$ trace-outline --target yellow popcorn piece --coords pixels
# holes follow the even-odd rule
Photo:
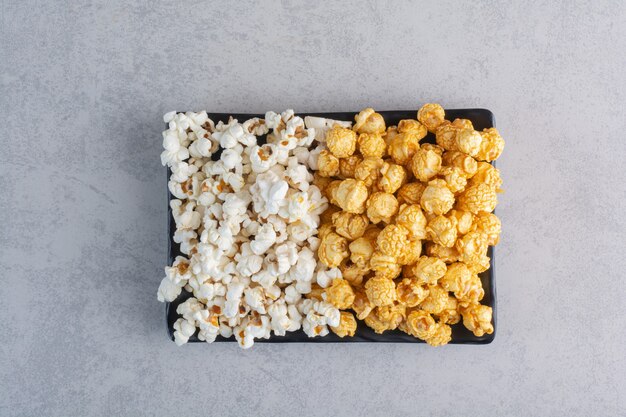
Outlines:
[[[458,131],[455,140],[456,148],[460,151],[473,157],[477,156],[481,148],[482,138],[481,134],[472,128],[465,128]]]
[[[335,228],[335,232],[340,235],[351,241],[363,236],[369,224],[368,217],[364,214],[357,214],[344,211],[333,213],[332,218],[332,223]]]
[[[386,129],[384,118],[372,108],[366,108],[359,113],[355,116],[355,120],[354,131],[361,133],[384,133]]]
[[[435,133],[438,126],[444,121],[445,117],[445,112],[443,108],[439,104],[433,103],[427,103],[419,109],[417,114],[417,118],[421,124],[422,124],[427,128],[429,132]]]
[[[493,333],[492,316],[492,308],[490,307],[478,304],[471,304],[461,309],[461,313],[463,318],[463,324],[468,330],[472,331],[475,336],[480,337],[484,335]]]
[[[384,306],[392,304],[396,299],[396,293],[395,284],[392,279],[376,276],[369,279],[364,286],[368,300],[376,307]]]
[[[500,156],[504,149],[505,143],[496,128],[492,128],[484,129],[481,133],[482,140],[480,148],[476,156],[478,160],[490,162],[496,160]]]
[[[345,158],[352,155],[355,151],[356,147],[356,134],[353,130],[335,125],[335,126],[326,133],[326,144],[330,152],[337,158]]]
[[[451,166],[459,168],[464,176],[467,178],[471,178],[476,173],[478,166],[477,161],[470,156],[462,152],[458,151],[448,151],[443,154],[442,158],[442,162],[444,166]]]
[[[368,195],[368,190],[365,184],[361,181],[353,179],[347,179],[342,181],[332,192],[332,199],[337,202],[337,205],[347,212],[359,214],[365,212],[365,205]]]
[[[320,235],[321,239],[318,251],[318,256],[321,262],[330,268],[338,267],[343,260],[345,258],[349,256],[348,249],[348,243],[346,239],[334,232],[330,231],[323,236]]]
[[[448,187],[455,194],[460,192],[464,190],[467,184],[467,179],[459,168],[451,166],[441,168],[439,173],[443,178],[445,180]]]
[[[399,165],[385,162],[380,170],[380,177],[378,183],[378,187],[384,192],[393,194],[406,182],[407,178],[407,172],[404,167]]]
[[[386,226],[380,233],[377,238],[377,247],[383,254],[391,256],[395,258],[399,257],[403,253],[408,242],[409,231],[404,226],[392,224]]]
[[[447,291],[458,293],[466,289],[469,285],[472,278],[472,274],[468,268],[464,263],[456,262],[448,266],[445,274],[439,281],[439,285]]]
[[[485,162],[477,162],[477,170],[474,176],[470,179],[469,184],[474,185],[481,183],[489,185],[495,188],[496,192],[502,184],[502,180],[500,176],[500,171],[494,167],[490,164]]]
[[[447,270],[445,262],[437,257],[421,256],[413,267],[413,273],[420,284],[427,284],[432,285],[436,284],[438,280],[444,276]]]
[[[351,156],[339,159],[339,176],[343,179],[354,178],[355,174],[356,166],[361,162],[363,158],[358,155],[351,155]]]
[[[357,328],[357,323],[355,318],[353,314],[343,310],[340,314],[340,320],[339,325],[334,327],[330,326],[331,331],[337,335],[342,338],[347,336],[350,337],[354,336]]]
[[[428,224],[426,228],[427,235],[429,239],[438,244],[447,247],[452,247],[455,245],[457,237],[457,232],[456,217],[447,217],[440,215],[432,219]]]
[[[421,197],[420,202],[422,207],[426,212],[437,215],[444,214],[451,210],[454,204],[455,200],[454,194],[449,189],[445,181],[441,179],[436,179],[429,182],[429,184],[424,191]]]
[[[444,288],[439,285],[432,285],[428,287],[429,289],[429,293],[425,300],[420,304],[420,308],[425,311],[436,314],[440,313],[446,308],[448,299],[448,292]]]
[[[417,134],[422,138],[426,136],[428,132],[426,127],[418,121],[413,119],[404,119],[399,122],[397,128],[398,133],[412,132]]]
[[[491,213],[482,212],[476,215],[475,222],[476,230],[483,233],[487,236],[487,245],[493,246],[498,243],[501,230],[501,223],[499,219],[495,214]]]
[[[325,149],[321,151],[318,157],[318,169],[317,173],[323,177],[330,177],[338,175],[339,171],[339,159],[329,151]]]
[[[446,120],[439,125],[435,133],[436,135],[436,143],[442,148],[447,151],[452,151],[456,150],[456,136],[459,129],[450,122]]]
[[[368,188],[379,181],[380,175],[380,170],[384,164],[383,159],[378,157],[365,157],[355,168],[355,179],[362,181]]]
[[[361,237],[356,239],[349,244],[350,258],[351,262],[361,267],[365,267],[369,266],[370,260],[375,249],[375,239],[370,239],[366,237]]]
[[[447,217],[454,218],[457,226],[457,233],[459,237],[467,233],[472,229],[474,222],[474,218],[473,214],[467,211],[453,209],[447,213]]]
[[[442,166],[442,156],[433,150],[420,148],[413,156],[410,162],[411,171],[418,180],[423,182],[427,182],[438,174]]]
[[[387,330],[395,330],[400,324],[404,320],[406,312],[406,306],[402,304],[396,303],[380,307],[376,307],[375,312],[380,322],[383,323]]]
[[[414,155],[420,147],[419,142],[423,137],[414,132],[404,132],[393,136],[388,142],[388,147],[387,151],[389,155],[396,164],[405,165],[410,162]]]
[[[460,254],[460,257],[463,262],[469,265],[479,263],[481,263],[482,259],[486,255],[488,248],[488,237],[485,233],[478,231],[472,231],[457,240],[456,246]]]
[[[356,314],[359,320],[364,320],[372,311],[375,307],[371,302],[368,297],[364,289],[357,289],[355,292],[355,298],[351,307]]]
[[[415,240],[424,239],[426,236],[426,230],[427,220],[418,204],[402,204],[399,208],[395,221],[399,225],[403,226],[409,231],[409,238]]]
[[[464,192],[459,195],[458,200],[458,208],[462,210],[466,210],[476,214],[480,212],[492,212],[497,204],[497,197],[496,190],[494,187],[484,183],[479,183],[467,187]]]
[[[359,151],[363,157],[369,157],[382,158],[386,153],[387,148],[387,144],[383,137],[380,133],[361,133],[358,137],[357,142]]]
[[[354,301],[355,295],[350,285],[346,279],[337,278],[333,280],[331,287],[326,288],[326,300],[332,304],[339,309],[347,309],[352,305]]]
[[[408,307],[415,307],[425,300],[429,293],[428,286],[421,284],[416,280],[408,278],[405,278],[397,284],[396,288],[397,300]]]
[[[405,326],[403,326],[403,330],[415,337],[425,340],[433,336],[436,330],[436,323],[433,317],[427,312],[423,310],[413,310],[408,313]]]
[[[376,224],[381,222],[389,223],[398,210],[399,204],[393,194],[382,192],[376,192],[371,194],[366,203],[367,212],[367,217],[372,223]]]

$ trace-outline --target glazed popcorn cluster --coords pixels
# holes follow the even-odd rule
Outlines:
[[[318,130],[305,127],[304,120],[289,110],[279,114],[269,111],[264,118],[215,124],[205,113],[168,113],[163,118],[170,126],[163,134],[162,163],[170,168],[171,176],[168,186],[173,197],[170,204],[176,228],[173,238],[185,256],[178,256],[171,266],[165,267],[165,274],[158,291],[159,301],[174,301],[184,289],[193,295],[178,306],[177,313],[181,316],[174,325],[176,344],[184,344],[196,331],[199,339],[212,343],[219,334],[227,338],[233,335],[244,349],[252,346],[255,338],[269,338],[271,334],[280,335],[302,329],[310,336],[325,336],[329,326],[342,327],[345,322],[338,309],[327,301],[303,298],[317,281],[325,282],[333,277],[326,266],[317,260],[316,252],[319,245],[317,234],[321,214],[328,206],[327,200],[312,182],[318,156],[323,148],[316,138],[324,135],[325,125]],[[265,145],[258,142],[258,136],[267,135]]]
[[[184,290],[192,296],[178,305],[174,336],[177,344],[185,344],[193,334],[210,344],[218,335],[235,337],[242,348],[250,348],[255,340],[302,329],[309,337],[324,336],[331,331],[340,337],[354,336],[359,319],[378,333],[398,329],[437,347],[451,340],[451,325],[461,322],[478,337],[493,332],[491,307],[479,304],[485,294],[478,274],[489,268],[488,246],[498,244],[501,223],[493,213],[501,183],[499,172],[490,163],[502,153],[504,142],[495,128],[476,131],[469,120],[446,121],[444,110],[438,104],[425,104],[415,118],[388,127],[382,116],[369,107],[355,116],[355,123],[312,117],[299,118],[292,110],[266,113],[264,118],[214,123],[205,113],[168,113],[163,118],[169,126],[163,135],[162,163],[170,168],[170,205],[176,228],[173,238],[182,253],[168,266],[158,291],[159,301],[174,301]],[[437,144],[420,143],[429,132],[435,135]]]
[[[478,337],[493,332],[491,307],[480,304],[484,291],[478,274],[489,268],[488,246],[497,244],[501,227],[499,219],[493,214],[501,181],[499,171],[489,163],[498,158],[505,143],[495,128],[476,131],[469,120],[446,121],[443,108],[436,104],[426,104],[418,111],[416,120],[404,120],[388,128],[382,116],[369,107],[356,115],[354,127],[334,126],[325,135],[326,148],[319,153],[314,181],[331,204],[322,216],[318,259],[331,270],[339,269],[333,282],[319,283],[324,289],[322,298],[341,310],[341,316],[353,333],[357,323],[350,310],[376,332],[399,329],[434,346],[446,344],[451,340],[451,325],[461,322]],[[429,132],[436,135],[436,144],[420,143]],[[351,333],[341,329],[335,332],[341,336]]]

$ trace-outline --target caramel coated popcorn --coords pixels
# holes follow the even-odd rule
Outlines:
[[[355,296],[351,286],[346,279],[334,279],[331,286],[326,289],[326,300],[332,304],[339,309],[343,310],[349,308],[353,304]]]
[[[469,119],[446,120],[444,108],[431,102],[419,109],[416,119],[399,120],[397,126],[388,126],[381,114],[368,107],[357,115],[352,129],[337,125],[326,131],[326,147],[318,154],[318,171],[312,180],[331,203],[320,218],[318,255],[321,262],[339,273],[339,277],[325,283],[324,299],[339,309],[352,309],[355,315],[343,310],[338,326],[329,328],[341,337],[353,336],[358,319],[377,333],[399,329],[436,347],[451,341],[452,326],[461,323],[479,337],[493,332],[491,308],[479,304],[485,294],[479,274],[491,267],[487,248],[498,243],[501,232],[501,222],[493,213],[502,182],[499,171],[490,163],[502,154],[504,142],[495,127],[478,131]],[[437,143],[420,143],[430,133]]]
[[[356,133],[351,129],[335,126],[326,134],[326,144],[331,153],[338,158],[345,158],[353,154],[356,148]]]
[[[340,321],[338,326],[330,326],[331,331],[337,335],[342,338],[347,336],[350,337],[354,336],[357,328],[357,323],[355,318],[353,314],[349,312],[345,311],[340,311]]]

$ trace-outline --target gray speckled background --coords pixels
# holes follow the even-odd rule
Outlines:
[[[3,0],[0,9],[0,113],[3,118],[0,137],[0,416],[234,415],[241,416],[492,415],[609,416],[626,415],[625,247],[626,59],[626,7],[619,1],[519,3],[500,8],[492,2],[473,2],[462,7],[452,2],[354,2],[351,7],[292,1],[267,2],[262,6],[172,2],[156,8],[147,0],[119,2],[36,2]],[[417,108],[425,101],[439,101],[447,108],[482,107],[492,109],[507,145],[499,164],[507,188],[498,210],[505,226],[497,259],[499,312],[498,333],[493,345],[432,348],[422,345],[261,345],[243,352],[234,343],[177,347],[166,338],[163,307],[155,298],[166,256],[165,172],[159,161],[163,112],[175,109],[253,112],[292,107],[299,111]]]

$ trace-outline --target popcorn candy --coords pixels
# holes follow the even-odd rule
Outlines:
[[[472,128],[465,128],[458,131],[456,135],[455,140],[456,148],[460,151],[469,155],[473,157],[477,156],[477,155],[481,148],[482,138],[481,134]]]
[[[427,182],[439,173],[441,169],[441,157],[436,151],[419,148],[412,158],[410,164],[411,169],[416,178],[423,182]]]
[[[399,225],[403,226],[408,230],[410,239],[424,239],[426,236],[426,229],[427,221],[419,205],[415,204],[402,204],[394,221]]]
[[[348,243],[345,238],[333,232],[330,232],[322,237],[318,251],[319,258],[324,264],[330,268],[337,267],[343,260],[345,258],[349,256],[348,249]]]
[[[337,126],[335,126],[326,134],[326,144],[330,152],[337,158],[345,158],[353,154],[356,148],[356,134],[353,130]]]
[[[401,186],[397,193],[397,198],[400,204],[406,203],[407,204],[420,204],[422,195],[427,186],[419,182],[415,182],[411,183],[408,183]]]
[[[423,138],[427,135],[428,132],[426,126],[425,126],[416,120],[412,119],[405,119],[398,122],[397,130],[399,133],[412,132],[416,133]]]
[[[499,240],[499,236],[501,232],[501,223],[497,216],[492,213],[480,212],[476,217],[475,222],[476,230],[483,233],[483,234],[487,235],[487,244],[491,246],[496,245]]]
[[[424,191],[421,197],[420,202],[422,207],[426,212],[437,215],[445,214],[452,209],[455,200],[454,195],[448,188],[445,181],[440,179],[429,181],[429,184]]]
[[[324,177],[329,177],[338,175],[339,171],[339,159],[328,150],[322,150],[319,155],[317,160],[318,170],[318,174]]]
[[[456,141],[456,136],[459,129],[449,121],[445,120],[438,126],[435,132],[436,136],[436,142],[439,146],[448,151],[452,151],[457,150]]]
[[[369,223],[368,217],[363,214],[356,214],[343,211],[332,214],[332,223],[335,228],[335,232],[340,235],[351,241],[361,237],[364,233]]]
[[[332,197],[343,210],[347,212],[359,214],[365,212],[365,204],[368,194],[367,186],[361,181],[353,179],[345,179],[332,192]]]
[[[375,306],[371,302],[367,296],[365,290],[361,289],[355,289],[355,297],[353,303],[351,307],[356,314],[359,320],[364,320],[371,312]]]
[[[452,263],[458,261],[460,258],[460,254],[457,248],[455,247],[448,248],[437,244],[433,242],[428,242],[426,245],[426,254],[431,257],[435,257],[440,259],[446,263]]]
[[[384,164],[383,159],[378,157],[366,157],[355,167],[355,171],[354,173],[355,179],[362,181],[366,187],[371,187],[372,185],[377,183],[380,177],[380,171]]]
[[[386,128],[384,118],[380,114],[375,112],[373,108],[366,108],[354,117],[356,122],[354,126],[354,130],[358,133],[384,133]]]
[[[431,335],[427,338],[425,340],[429,345],[434,347],[444,345],[448,343],[451,339],[451,331],[452,331],[450,326],[444,323],[439,322],[435,326],[434,330]]]
[[[459,303],[455,297],[449,295],[448,298],[447,304],[444,310],[440,313],[437,316],[440,323],[449,324],[451,325],[456,324],[461,320],[461,316],[459,310]]]
[[[364,267],[368,265],[371,257],[374,252],[375,248],[375,240],[369,239],[365,237],[361,237],[356,239],[349,244],[350,258],[351,262],[361,267]]]
[[[432,285],[445,275],[447,268],[444,261],[436,257],[421,256],[413,268],[413,272],[419,283]]]
[[[448,299],[448,292],[442,286],[438,285],[432,285],[428,287],[429,291],[428,295],[425,299],[420,305],[421,309],[427,312],[435,314],[440,313],[446,308]]]
[[[429,293],[427,286],[421,285],[415,280],[409,278],[405,278],[396,286],[397,300],[408,307],[416,307],[424,300],[425,300]]]
[[[476,172],[469,182],[471,186],[483,183],[493,187],[497,189],[502,185],[502,180],[500,177],[500,171],[494,167],[490,164],[485,162],[478,162]]]
[[[381,277],[371,277],[365,284],[364,288],[368,299],[373,305],[378,307],[392,304],[396,299],[396,294],[395,285],[392,279]]]
[[[418,142],[424,137],[415,132],[412,131],[396,134],[392,139],[388,140],[388,147],[387,151],[388,153],[396,164],[403,165],[407,164],[413,157],[420,147]]]
[[[478,160],[490,162],[496,160],[502,152],[504,148],[504,141],[495,127],[482,130],[480,133],[482,139],[479,151],[475,156]]]
[[[391,279],[395,279],[400,273],[402,268],[398,261],[396,257],[386,254],[380,251],[375,251],[372,255],[370,259],[370,268],[375,271],[376,277],[383,278]]]
[[[427,103],[420,108],[417,114],[417,118],[421,124],[422,124],[427,128],[430,133],[435,133],[438,126],[444,121],[445,117],[445,112],[443,108],[438,104],[431,103]]]
[[[391,224],[385,227],[380,233],[377,238],[377,247],[382,253],[396,258],[403,253],[408,242],[409,231],[404,226]]]
[[[478,304],[471,304],[461,309],[461,313],[463,318],[463,324],[468,330],[472,331],[475,336],[480,337],[484,335],[493,333],[493,325],[491,324],[492,318],[492,311],[491,307]]]
[[[380,133],[361,133],[358,137],[357,142],[359,151],[364,158],[368,157],[381,158],[386,154],[387,144]]]
[[[447,217],[440,215],[433,218],[427,225],[426,230],[428,236],[433,242],[446,247],[450,247],[454,246],[457,238],[457,234],[456,217]]]
[[[371,270],[364,266],[360,266],[350,262],[343,262],[339,268],[344,279],[349,282],[352,286],[356,287],[361,286],[365,275]]]
[[[353,303],[355,296],[351,286],[346,280],[342,279],[334,279],[332,285],[326,289],[325,293],[326,297],[326,301],[330,302],[333,305],[340,310],[349,308]]]
[[[393,194],[382,192],[378,192],[371,194],[366,203],[367,211],[367,217],[372,223],[376,224],[382,221],[386,223],[389,223],[398,210],[398,203]]]
[[[407,174],[405,169],[401,166],[396,164],[390,164],[385,162],[380,170],[380,178],[378,182],[378,187],[383,191],[387,193],[393,194],[403,185],[407,178]]]
[[[462,260],[469,265],[479,263],[484,255],[485,257],[488,247],[488,238],[486,234],[477,231],[473,231],[468,233],[459,239],[456,245]]]
[[[456,262],[448,266],[445,274],[439,281],[439,283],[446,291],[458,293],[465,289],[471,280],[472,274],[469,270],[466,265],[460,262]]]
[[[423,310],[412,310],[407,315],[406,320],[406,324],[403,330],[417,338],[424,340],[431,338],[436,333],[436,324],[434,318],[427,312]]]
[[[439,173],[443,178],[445,180],[448,187],[453,193],[457,193],[464,190],[467,184],[467,180],[462,171],[458,167],[443,167]]]
[[[422,246],[421,240],[409,240],[403,251],[397,258],[398,264],[402,265],[406,265],[415,263],[419,258],[421,254]]]
[[[474,217],[471,213],[466,211],[454,209],[447,213],[447,217],[451,219],[453,218],[457,228],[457,234],[460,236],[464,235],[472,229],[474,221]]]
[[[456,151],[448,151],[443,153],[442,160],[443,165],[448,166],[452,166],[460,169],[462,173],[466,178],[470,178],[476,173],[478,165],[476,160],[470,156],[462,152]]]
[[[350,337],[354,336],[357,327],[357,323],[355,318],[353,314],[349,312],[343,311],[340,314],[340,322],[338,326],[331,326],[331,330],[341,338],[348,336]]]
[[[406,306],[402,304],[397,303],[393,303],[385,306],[380,306],[375,308],[375,313],[379,321],[385,326],[386,330],[395,330],[404,320],[406,312]]]
[[[349,178],[354,178],[355,174],[356,166],[362,161],[362,157],[358,155],[352,155],[345,158],[341,158],[339,161],[339,176],[344,179]]]

